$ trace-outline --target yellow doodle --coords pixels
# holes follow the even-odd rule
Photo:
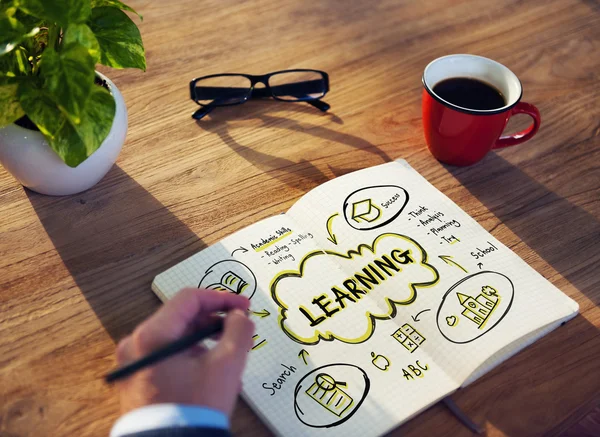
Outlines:
[[[391,362],[388,358],[384,356],[379,354],[377,355],[376,356],[374,352],[371,352],[372,362],[373,365],[378,369],[382,371],[388,371],[391,365]]]
[[[325,409],[339,417],[344,417],[344,415],[354,403],[353,398],[341,388],[348,385],[344,382],[336,381],[333,377],[326,373],[320,373],[316,375],[315,380],[311,386],[307,389],[305,393]]]
[[[439,281],[437,269],[428,263],[427,253],[414,239],[398,234],[386,233],[376,237],[372,244],[362,244],[346,253],[320,250],[308,253],[301,261],[298,270],[286,270],[276,276],[271,284],[272,297],[279,307],[279,324],[286,335],[300,344],[316,344],[321,340],[331,341],[335,339],[348,343],[360,343],[367,340],[374,332],[376,320],[395,318],[398,306],[412,304],[416,299],[418,289],[431,287]],[[330,276],[331,265],[339,265],[344,268],[337,270],[336,279],[328,284],[321,279]],[[342,277],[341,272],[351,272],[356,272]],[[318,282],[323,288],[315,287]]]
[[[456,295],[461,305],[465,308],[461,315],[463,315],[473,322],[478,325],[478,329],[482,329],[500,302],[500,297],[496,289],[486,284],[482,289],[481,293],[474,298],[474,297],[457,292]]]
[[[368,222],[370,223],[376,221],[381,215],[381,210],[378,206],[374,204],[370,198],[359,201],[352,204],[352,213],[351,217],[354,221],[358,223],[363,222]]]
[[[411,353],[413,353],[426,339],[414,328],[410,324],[406,323],[404,325],[393,333],[392,336],[395,339]]]
[[[458,319],[455,315],[451,315],[451,316],[446,317],[446,321],[447,325],[451,327],[455,327],[458,323]]]

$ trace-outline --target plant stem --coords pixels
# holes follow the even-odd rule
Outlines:
[[[48,42],[48,46],[54,49],[54,50],[58,50],[59,39],[60,33],[60,28],[58,25],[54,24],[49,26]]]

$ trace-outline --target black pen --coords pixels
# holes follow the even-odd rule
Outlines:
[[[222,331],[223,327],[223,320],[218,320],[212,324],[181,338],[153,352],[142,358],[106,374],[104,378],[106,383],[110,383],[129,376],[139,370],[154,364],[191,347],[203,340]]]

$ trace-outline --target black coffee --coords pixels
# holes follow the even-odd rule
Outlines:
[[[462,78],[452,78],[444,80],[435,85],[433,89],[434,93],[444,100],[460,107],[477,110],[489,110],[501,108],[506,105],[505,99],[501,92],[491,85],[479,80],[471,78]]]

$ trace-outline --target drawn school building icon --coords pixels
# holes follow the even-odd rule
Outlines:
[[[484,286],[481,293],[474,298],[474,297],[457,292],[456,295],[461,305],[465,308],[461,314],[473,322],[478,325],[478,329],[482,329],[500,302],[500,297],[495,289],[489,286]]]

